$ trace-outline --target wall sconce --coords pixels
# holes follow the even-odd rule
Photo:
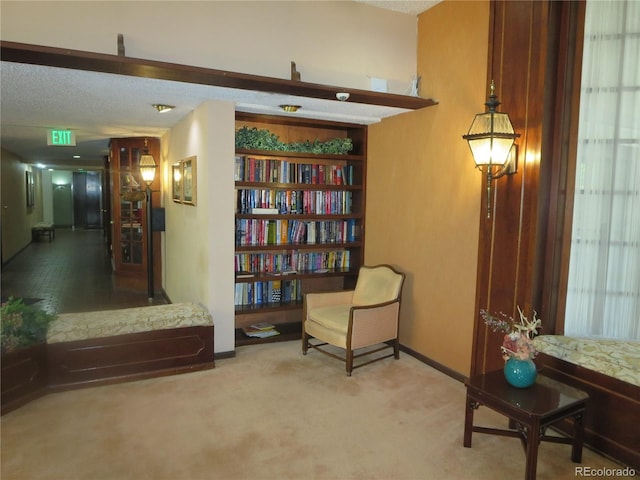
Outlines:
[[[517,146],[513,149],[515,140],[521,135],[516,133],[507,114],[496,112],[496,108],[500,104],[495,93],[495,83],[491,81],[489,100],[484,104],[488,107],[488,112],[476,114],[468,132],[463,138],[468,141],[477,168],[486,172],[487,178],[487,218],[491,218],[491,182],[495,179],[516,173],[517,169]]]
[[[147,265],[148,301],[152,302],[154,297],[153,264],[153,246],[152,223],[152,194],[151,185],[154,180],[157,167],[156,163],[153,157],[149,152],[147,144],[147,139],[145,139],[145,146],[144,151],[139,160],[139,166],[142,179],[146,185],[146,203],[147,217],[146,222],[147,236]]]

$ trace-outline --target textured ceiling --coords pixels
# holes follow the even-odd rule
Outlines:
[[[408,14],[416,15],[416,16],[440,2],[442,0],[410,0],[406,1],[402,0],[389,0],[385,1],[371,0],[355,0],[355,1],[386,9]]]
[[[41,163],[47,166],[76,168],[100,167],[108,150],[108,139],[135,136],[161,136],[204,101],[219,100],[235,102],[237,111],[286,115],[279,106],[283,104],[301,104],[301,109],[292,116],[351,122],[365,124],[375,123],[386,117],[409,111],[399,108],[323,100],[252,91],[161,80],[8,62],[2,62],[0,69],[0,83],[2,87],[1,120],[1,146],[19,155],[28,163]],[[56,129],[72,129],[76,133],[77,147],[51,147],[46,144],[47,130]],[[159,114],[151,105],[155,103],[175,105],[175,110]],[[72,155],[82,155],[78,161]]]

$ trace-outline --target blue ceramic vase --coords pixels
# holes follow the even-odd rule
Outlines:
[[[530,359],[522,360],[514,358],[510,358],[505,362],[504,369],[504,374],[508,383],[513,386],[519,388],[526,388],[534,384],[536,380],[537,374],[535,363]]]

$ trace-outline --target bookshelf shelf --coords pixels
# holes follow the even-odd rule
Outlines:
[[[279,159],[298,160],[303,163],[313,163],[319,160],[326,164],[331,163],[332,160],[336,162],[361,161],[365,161],[365,156],[361,155],[345,154],[346,155],[328,154],[319,154],[299,152],[283,151],[269,151],[239,148],[235,150],[237,155],[242,155],[251,156],[262,159]]]
[[[269,273],[241,274],[236,276],[236,283],[242,283],[261,282],[277,280],[310,279],[322,277],[339,277],[352,276],[354,277],[358,275],[358,271],[350,269],[343,269],[339,270],[335,270],[318,272],[310,271],[304,271],[288,274],[273,274]]]
[[[309,190],[332,191],[357,191],[363,189],[362,185],[338,185],[316,184],[292,183],[260,182],[236,181],[236,186],[248,189],[263,189],[286,190]]]
[[[276,336],[264,338],[251,338],[244,334],[241,328],[235,329],[235,346],[243,346],[262,343],[268,343],[286,341],[301,340],[301,321],[296,322],[287,322],[278,324],[277,328],[280,334]]]
[[[236,221],[235,284],[236,345],[300,338],[304,293],[354,288],[359,269],[364,259],[364,229],[367,127],[363,125],[284,117],[236,113],[236,130],[246,133],[248,129],[266,130],[284,144],[328,144],[353,145],[352,150],[343,155],[237,148],[235,161]],[[248,338],[242,328],[259,322],[273,323],[281,335],[265,338]]]

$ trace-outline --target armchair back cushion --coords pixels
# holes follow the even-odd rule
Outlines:
[[[375,268],[361,267],[353,297],[353,305],[359,306],[379,304],[398,299],[399,298],[403,281],[403,276],[386,267],[379,267]]]

